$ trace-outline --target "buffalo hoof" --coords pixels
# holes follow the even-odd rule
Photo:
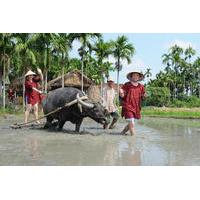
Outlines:
[[[50,123],[52,122],[46,122],[45,126],[44,124],[44,129],[47,129],[56,128],[58,124],[57,120],[56,122]]]

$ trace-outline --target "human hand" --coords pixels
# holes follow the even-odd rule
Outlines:
[[[37,72],[40,74],[42,74],[42,72],[40,68],[37,68]]]
[[[123,96],[124,98],[124,91],[121,87],[119,90],[119,93],[122,98]]]

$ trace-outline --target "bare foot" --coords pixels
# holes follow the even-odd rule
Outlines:
[[[121,135],[123,135],[127,136],[128,134],[129,133],[123,131],[122,130]]]

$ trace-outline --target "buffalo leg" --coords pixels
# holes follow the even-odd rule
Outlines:
[[[53,119],[51,116],[48,116],[46,122],[44,126],[44,129],[48,129],[48,128],[52,127],[52,123]]]
[[[65,123],[65,121],[61,120],[59,120],[58,125],[58,129],[56,130],[61,131],[62,130]]]
[[[82,119],[77,122],[76,123],[75,127],[75,131],[78,132],[80,131],[80,127],[82,123],[83,119]]]

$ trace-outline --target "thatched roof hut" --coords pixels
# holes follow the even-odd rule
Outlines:
[[[15,79],[11,82],[11,87],[12,87],[16,90],[22,90],[23,84],[23,77],[19,77]]]
[[[77,71],[71,71],[64,75],[64,86],[67,87],[75,87],[80,89],[81,87],[81,74],[80,72],[76,70]],[[62,87],[62,76],[60,76],[48,82],[48,89],[51,90]],[[83,80],[84,90],[87,90],[93,83],[93,81],[89,79],[89,78],[84,75],[83,76]]]
[[[88,97],[94,102],[102,102],[101,93],[101,89],[99,85],[92,85],[88,88],[87,93]]]

